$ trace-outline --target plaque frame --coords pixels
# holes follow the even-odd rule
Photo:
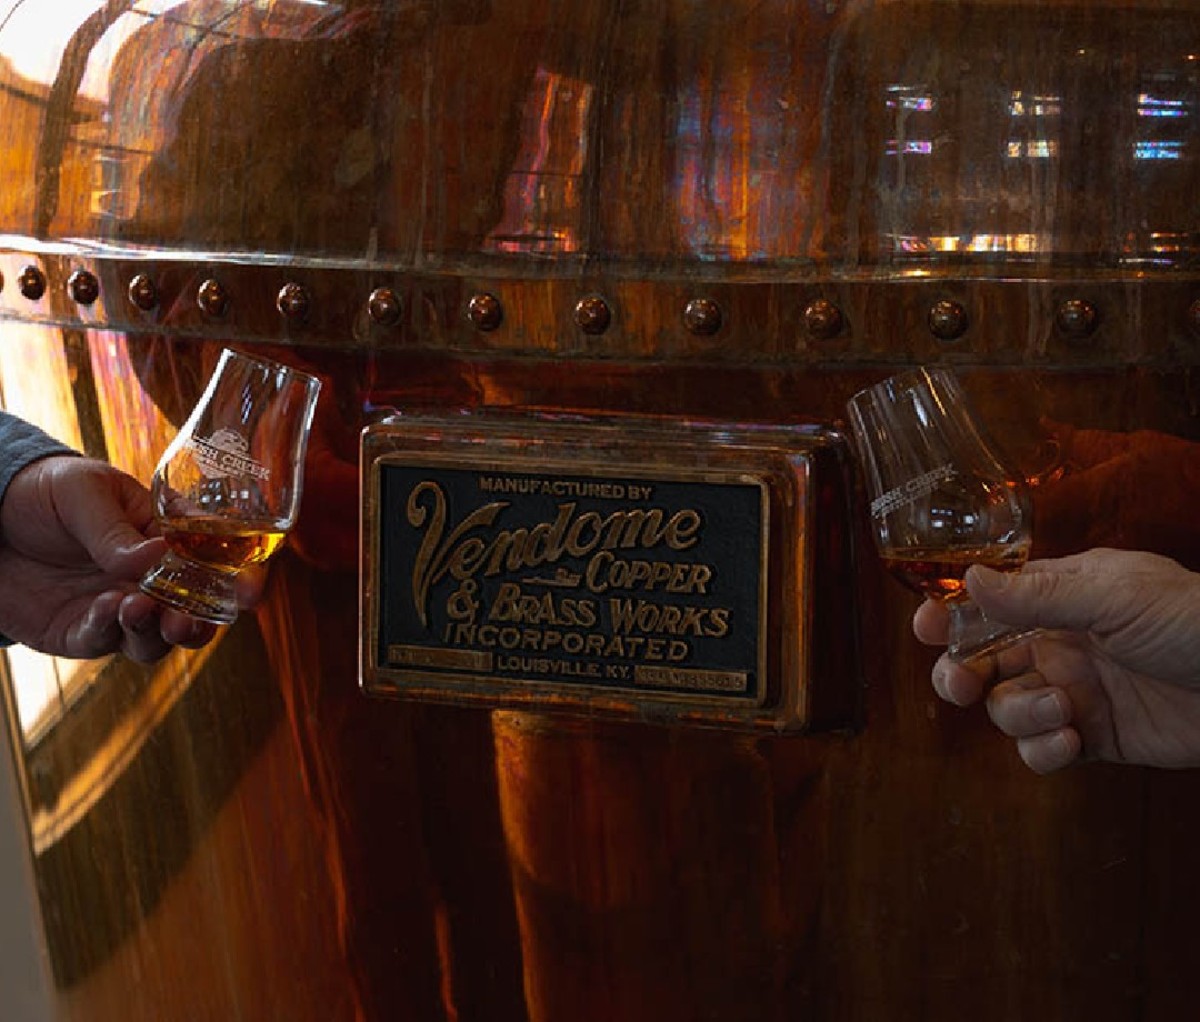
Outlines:
[[[368,696],[569,714],[585,717],[789,733],[851,724],[853,698],[817,698],[817,688],[857,689],[857,678],[815,679],[813,600],[816,582],[816,480],[846,471],[845,443],[838,431],[816,425],[772,426],[610,418],[587,420],[476,413],[456,416],[395,416],[364,429],[361,447],[361,553],[359,683]],[[711,495],[756,492],[759,511],[755,541],[753,694],[720,692],[736,671],[689,663],[678,674],[670,665],[638,675],[664,684],[635,687],[589,677],[569,681],[530,674],[500,675],[480,651],[442,647],[433,639],[410,646],[387,644],[382,615],[393,603],[394,583],[380,556],[396,557],[385,538],[384,511],[395,517],[398,507],[381,493],[385,471],[397,476],[431,473],[426,485],[439,489],[454,474],[552,481],[619,480],[654,487],[697,487]],[[745,625],[745,599],[727,613]],[[839,569],[853,574],[851,551],[846,547]],[[682,589],[688,588],[688,568],[672,572]],[[831,703],[840,706],[832,720],[824,708]],[[404,613],[418,613],[415,601]],[[398,556],[409,566],[408,550]]]

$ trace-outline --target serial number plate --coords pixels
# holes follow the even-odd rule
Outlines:
[[[582,691],[756,706],[764,699],[768,492],[764,480],[741,472],[671,470],[666,477],[627,474],[602,465],[566,464],[518,472],[493,465],[442,464],[426,456],[397,453],[376,457],[370,471],[369,554],[373,589],[366,641],[371,642],[368,690],[492,685],[498,691],[529,690]]]

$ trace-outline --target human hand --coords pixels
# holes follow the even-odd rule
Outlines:
[[[153,519],[149,492],[133,478],[101,461],[71,456],[53,456],[31,463],[14,476],[0,504],[0,634],[48,654],[88,659],[119,651],[138,662],[151,662],[164,656],[172,646],[200,647],[215,636],[215,627],[166,608],[137,589],[138,578],[164,555],[166,541],[146,535]]]
[[[974,565],[967,574],[968,592],[988,617],[1014,626],[1048,629],[1026,643],[968,663],[955,663],[943,654],[933,669],[933,687],[944,700],[965,707],[985,697],[989,717],[1003,733],[1015,738],[1020,756],[1035,771],[1048,774],[1083,757],[1113,762],[1168,767],[1200,766],[1200,576],[1162,556],[1140,552],[1097,549],[1065,558],[1030,562],[1021,574],[1004,574]],[[914,633],[927,644],[945,643],[949,619],[945,607],[928,600],[913,617]]]

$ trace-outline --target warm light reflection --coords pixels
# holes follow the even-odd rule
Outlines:
[[[501,220],[488,236],[487,247],[494,251],[510,253],[571,253],[580,249],[582,208],[581,183],[588,156],[588,129],[594,86],[581,80],[539,68],[524,103],[520,132],[520,147],[505,185]]]
[[[88,17],[104,6],[101,0],[56,0],[54,17],[47,20],[45,8],[28,3],[14,5],[0,24],[0,61],[7,62],[16,75],[47,86],[53,82],[58,72],[64,52],[71,38]],[[106,99],[108,94],[108,74],[112,57],[134,31],[144,23],[147,15],[156,14],[179,4],[184,0],[143,0],[134,6],[139,15],[121,17],[93,52],[80,86],[80,93],[95,99]]]
[[[1035,94],[1026,96],[1022,90],[1012,90],[1009,105],[1009,114],[1014,117],[1056,117],[1061,115],[1061,96],[1050,94],[1045,95]]]
[[[165,417],[142,386],[133,370],[124,334],[98,331],[89,334],[89,350],[109,461],[148,486],[160,455],[174,437],[175,428]]]
[[[981,233],[967,236],[950,235],[932,236],[903,236],[894,239],[895,251],[906,254],[940,254],[985,253],[1034,254],[1046,249],[1042,236],[1034,233],[1000,234]]]
[[[1058,141],[1049,139],[1023,140],[1011,140],[1007,143],[1006,154],[1008,158],[1047,159],[1057,157],[1059,150]]]

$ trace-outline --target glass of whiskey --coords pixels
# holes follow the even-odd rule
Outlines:
[[[870,504],[870,521],[880,557],[890,572],[911,590],[944,603],[950,614],[949,655],[963,661],[997,651],[1029,637],[1034,632],[1014,630],[987,619],[967,594],[964,578],[970,564],[981,564],[1000,571],[1019,571],[1027,559],[1031,541],[1029,500],[1021,476],[1007,468],[995,445],[986,435],[953,372],[941,367],[921,367],[902,373],[857,393],[848,404],[849,421]]]
[[[140,581],[141,589],[167,604],[197,618],[220,624],[231,623],[239,613],[233,580],[246,566],[264,562],[280,547],[296,519],[302,490],[304,458],[320,385],[318,378],[281,364],[225,348],[199,402],[158,463],[151,485],[155,517],[169,551]]]

